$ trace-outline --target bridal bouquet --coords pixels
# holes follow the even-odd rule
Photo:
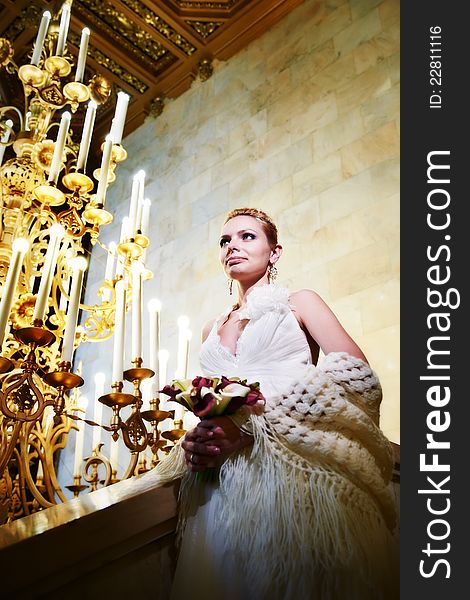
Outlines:
[[[252,406],[265,400],[259,389],[259,383],[250,383],[237,377],[228,378],[224,376],[211,378],[199,376],[193,379],[173,380],[170,385],[166,385],[160,392],[169,396],[171,400],[181,404],[200,418],[210,418],[215,416],[232,414],[243,405]]]

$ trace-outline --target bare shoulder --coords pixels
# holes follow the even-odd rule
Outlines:
[[[311,289],[306,289],[305,288],[290,293],[290,299],[304,301],[308,301],[314,299],[321,299],[318,293]]]
[[[318,293],[311,289],[301,289],[290,294],[289,300],[291,304],[294,309],[302,310],[302,308],[311,308],[314,304],[316,307],[321,306],[325,307],[327,306],[325,302]]]
[[[332,310],[316,291],[309,289],[303,289],[291,294],[289,299],[292,309],[296,314],[296,316],[303,329],[307,331],[320,347],[324,354],[331,352],[346,352],[367,362],[367,360],[362,351],[355,342],[345,330]]]
[[[212,319],[208,321],[207,321],[203,327],[202,330],[202,342],[204,342],[207,338],[216,320],[217,319]]]

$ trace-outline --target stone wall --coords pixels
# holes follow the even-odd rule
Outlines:
[[[168,379],[174,375],[177,338],[176,320],[181,313],[189,316],[192,334],[189,375],[198,373],[197,357],[202,324],[230,305],[226,282],[218,261],[218,237],[225,211],[239,206],[254,206],[269,212],[277,222],[285,252],[279,264],[279,282],[295,289],[305,287],[317,290],[364,351],[383,383],[382,427],[391,440],[399,441],[399,0],[307,0],[281,22],[227,62],[215,64],[213,77],[205,82],[195,81],[189,92],[167,103],[161,116],[150,119],[123,141],[129,158],[117,167],[117,181],[109,188],[107,207],[114,215],[114,223],[103,228],[103,241],[118,240],[121,218],[128,213],[132,175],[142,167],[146,172],[146,194],[151,200],[151,243],[146,260],[155,277],[145,284],[144,301],[157,296],[162,302],[161,347],[170,350]],[[84,368],[85,376],[102,369],[109,374],[111,345],[88,344],[77,354],[93,365]],[[88,279],[88,299],[92,298],[104,273],[105,255],[97,249]],[[92,380],[89,376],[88,395],[93,396]],[[149,339],[144,335],[144,360]]]

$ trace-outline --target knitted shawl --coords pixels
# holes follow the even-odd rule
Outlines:
[[[246,424],[254,434],[253,446],[229,458],[220,469],[219,486],[224,501],[218,514],[218,525],[227,542],[227,552],[236,556],[241,572],[251,582],[254,598],[289,598],[299,594],[303,598],[337,599],[398,598],[398,575],[396,502],[391,483],[393,456],[391,444],[379,428],[379,407],[382,395],[378,378],[366,362],[342,352],[327,354],[320,366],[305,366],[290,390],[269,400],[262,415],[250,415]],[[177,446],[168,459],[156,467],[160,482],[182,475],[186,471],[182,449]],[[181,488],[180,531],[193,508],[191,498],[198,478],[186,472]]]

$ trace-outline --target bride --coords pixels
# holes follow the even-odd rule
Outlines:
[[[352,340],[324,301],[313,290],[290,291],[273,283],[282,248],[277,239],[277,229],[271,218],[259,209],[241,208],[228,213],[220,238],[220,260],[229,282],[238,288],[238,302],[217,319],[210,321],[203,329],[200,362],[204,376],[236,376],[259,384],[266,401],[262,411],[243,407],[234,415],[201,420],[193,430],[187,432],[177,451],[179,466],[184,468],[180,502],[180,529],[182,536],[172,593],[172,599],[239,600],[302,600],[306,599],[339,600],[398,598],[397,545],[395,503],[390,481],[393,463],[391,446],[379,427],[380,384],[358,345]],[[218,482],[202,482],[199,473],[218,468]],[[320,349],[326,357],[316,366]]]

